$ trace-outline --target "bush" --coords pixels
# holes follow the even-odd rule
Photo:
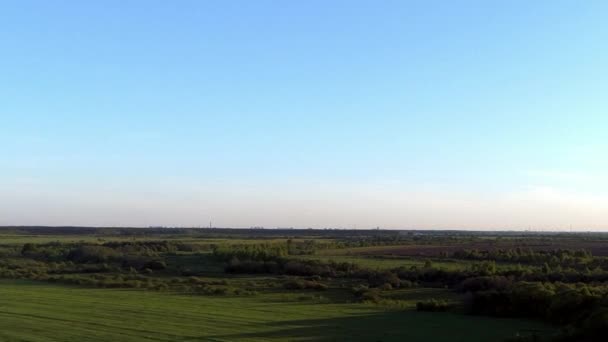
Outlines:
[[[154,260],[146,263],[143,267],[145,270],[145,268],[153,270],[162,270],[166,269],[167,266],[165,262],[163,261]]]
[[[379,293],[378,289],[374,288],[373,289],[369,289],[363,292],[360,297],[360,300],[366,302],[372,302],[376,303],[380,302],[382,298],[381,297]]]
[[[369,290],[368,286],[364,285],[359,285],[352,287],[351,290],[355,297],[360,297],[364,294],[363,293]]]
[[[84,245],[74,249],[69,252],[67,259],[75,262],[82,263],[103,263],[108,261],[117,260],[121,260],[123,255],[115,250],[111,248],[103,246],[93,245]]]
[[[411,281],[407,280],[403,280],[401,281],[400,282],[400,287],[403,288],[412,288],[416,286],[416,284]]]
[[[284,288],[292,290],[303,289],[325,290],[329,287],[328,286],[322,283],[317,282],[313,281],[303,280],[290,280],[284,283]]]
[[[390,283],[386,283],[378,287],[381,290],[392,290],[393,288],[393,287]]]
[[[419,311],[440,312],[444,312],[448,310],[449,306],[447,302],[443,300],[438,300],[432,299],[430,300],[418,302],[416,304],[416,310]]]
[[[462,282],[458,287],[459,290],[463,292],[473,292],[491,290],[503,290],[511,286],[512,282],[507,278],[503,276],[484,276],[480,277],[476,277],[467,279]]]
[[[401,281],[398,276],[398,275],[392,272],[388,271],[382,272],[374,272],[369,275],[368,281],[371,287],[376,287],[389,285],[392,288],[399,288]]]

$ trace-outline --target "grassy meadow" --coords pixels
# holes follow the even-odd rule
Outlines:
[[[604,311],[608,302],[608,257],[591,253],[602,250],[598,242],[608,237],[542,235],[518,236],[508,233],[434,232],[426,234],[420,232],[234,229],[157,229],[99,228],[95,229],[14,227],[0,229],[0,341],[412,341],[593,341],[605,331]]]
[[[0,281],[0,340],[5,341],[258,341],[309,341],[316,340],[339,341],[348,340],[371,341],[487,341],[505,339],[520,331],[545,331],[549,329],[546,325],[526,320],[485,318],[448,313],[423,313],[410,310],[393,310],[370,304],[325,302],[312,299],[299,299],[294,295],[271,294],[249,297],[227,296],[194,296],[127,289],[93,289],[25,281],[6,281]]]

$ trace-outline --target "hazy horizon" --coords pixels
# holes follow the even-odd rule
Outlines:
[[[117,229],[168,230],[199,230],[203,231],[210,230],[225,230],[228,232],[232,230],[245,231],[265,230],[278,231],[332,231],[380,231],[403,232],[459,232],[482,233],[512,233],[516,234],[523,233],[542,236],[556,234],[560,235],[565,234],[579,235],[608,233],[608,229],[581,229],[577,230],[568,228],[558,229],[529,228],[497,229],[442,228],[434,228],[428,229],[411,227],[407,228],[358,227],[265,227],[261,226],[237,227],[209,226],[205,226],[201,225],[197,226],[95,226],[73,225],[1,225],[0,229],[55,229],[59,228],[78,229],[91,229],[112,230]]]
[[[255,2],[145,1],[63,2],[21,1],[0,5],[4,17],[0,25],[0,94],[0,226],[187,226],[252,227],[517,230],[608,230],[608,48],[607,1],[520,1],[497,3],[480,1],[426,2],[360,1]]]

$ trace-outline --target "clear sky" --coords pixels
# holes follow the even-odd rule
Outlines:
[[[608,229],[608,1],[135,1],[15,1],[0,1],[0,225],[17,225],[172,226],[227,226],[381,228],[555,229]]]

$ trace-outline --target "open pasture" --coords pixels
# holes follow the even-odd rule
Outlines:
[[[322,303],[311,300],[289,300],[279,293],[253,297],[229,297],[187,296],[178,294],[116,289],[94,289],[52,285],[34,282],[0,281],[0,340],[5,341],[190,341],[375,341],[493,341],[532,331],[548,332],[547,326],[524,320],[486,318],[446,313],[421,313],[409,310],[390,310],[375,305]]]
[[[0,340],[7,341],[239,341],[503,341],[548,341],[564,327],[565,341],[584,341],[587,336],[603,329],[602,311],[608,294],[608,258],[591,253],[586,247],[600,248],[604,235],[592,240],[586,235],[551,235],[467,232],[416,232],[327,230],[312,232],[308,230],[134,229],[25,229],[0,231],[0,317]]]

